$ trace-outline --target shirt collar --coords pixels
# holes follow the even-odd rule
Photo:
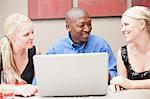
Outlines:
[[[70,31],[68,34],[68,41],[72,47],[78,47],[85,48],[83,47],[87,44],[86,43],[80,44],[76,44],[72,41]]]

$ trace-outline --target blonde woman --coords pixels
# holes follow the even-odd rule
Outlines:
[[[37,54],[41,54],[40,53],[33,44],[34,34],[33,29],[33,25],[31,20],[27,17],[23,15],[19,14],[12,14],[7,18],[5,22],[4,29],[5,36],[1,39],[0,44],[1,62],[0,66],[1,71],[8,71],[15,80],[16,81],[15,92],[16,95],[29,96],[34,95],[37,90],[36,86],[32,85],[33,80],[35,75],[34,74],[33,55]]]
[[[111,81],[111,85],[110,87],[113,92],[117,92],[121,90],[122,89],[139,89],[146,88],[150,89],[150,10],[147,8],[143,6],[135,6],[128,9],[128,10],[123,13],[121,21],[122,23],[122,27],[121,31],[123,34],[127,43],[128,44],[124,46],[118,51],[117,60],[117,65],[118,75],[120,76],[114,77]]]

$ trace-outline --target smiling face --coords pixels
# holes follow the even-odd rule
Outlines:
[[[75,44],[76,43],[83,43],[87,41],[88,39],[88,37],[90,33],[92,27],[91,26],[91,20],[88,16],[85,16],[81,17],[76,20],[74,20],[71,24],[70,22],[69,30],[71,34],[71,37]]]
[[[121,31],[124,35],[127,42],[138,42],[136,41],[143,39],[140,37],[146,37],[149,35],[150,31],[150,10],[147,8],[143,6],[133,6],[135,7],[131,7],[125,11],[122,15],[122,19],[121,20],[122,24],[122,28]],[[147,34],[148,32],[148,35]]]
[[[33,32],[33,27],[32,23],[27,23],[25,24],[21,27],[19,32],[21,33],[16,34],[15,38],[16,40],[16,44],[23,48],[32,48],[33,44],[34,35]]]
[[[87,42],[88,38],[92,28],[91,23],[91,19],[87,13],[80,9],[72,9],[75,11],[70,11],[70,13],[68,13],[66,24],[67,29],[70,33],[71,35],[71,39],[72,39],[74,43],[79,44],[81,44]]]
[[[128,42],[133,42],[140,36],[141,32],[139,31],[141,31],[140,26],[140,20],[137,20],[126,16],[122,16],[122,17],[121,21],[122,25],[121,31],[125,37],[125,40]]]
[[[26,23],[22,25],[20,29],[19,29],[17,34],[14,35],[14,41],[17,47],[18,46],[20,48],[28,48],[26,49],[32,48],[33,44],[34,35],[33,32],[33,27],[32,23]]]

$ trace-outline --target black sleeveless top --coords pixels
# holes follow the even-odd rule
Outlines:
[[[33,57],[36,53],[36,49],[34,45],[32,48],[28,50],[28,56],[29,60],[28,63],[23,72],[21,75],[21,78],[26,81],[27,84],[32,84],[33,79],[35,74],[34,70]],[[2,67],[2,64],[1,65],[0,63],[1,67]],[[1,69],[0,67],[1,71],[2,71],[2,68]],[[1,59],[1,64],[2,62],[2,61]],[[1,76],[1,75],[0,74],[0,76]],[[1,82],[1,81],[0,80],[0,82]]]
[[[131,65],[129,61],[127,47],[127,45],[123,46],[121,49],[121,53],[122,59],[126,68],[127,68],[127,74],[129,79],[132,80],[139,80],[146,79],[150,79],[150,70],[142,72],[139,73],[133,70]]]

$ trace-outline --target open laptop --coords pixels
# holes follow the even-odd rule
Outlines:
[[[104,53],[92,53],[72,54],[62,54],[42,55],[36,55],[33,57],[34,61],[36,78],[40,96],[88,96],[93,95],[91,96],[100,95],[105,95],[107,94],[108,80],[108,57],[107,53],[103,52]]]

